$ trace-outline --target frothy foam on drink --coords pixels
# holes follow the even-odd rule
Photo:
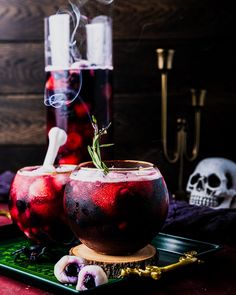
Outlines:
[[[76,165],[64,165],[60,166],[53,166],[54,169],[49,171],[50,170],[44,169],[46,168],[42,166],[28,167],[24,168],[18,171],[19,174],[29,176],[39,176],[43,174],[61,173],[69,173],[73,171],[76,167]]]
[[[68,68],[57,67],[55,66],[50,65],[45,67],[45,71],[48,72],[53,71],[70,70],[79,70],[83,69],[94,70],[98,69],[105,70],[103,69],[113,70],[113,66],[109,65],[97,65],[91,64],[87,61],[89,60],[81,60],[79,61],[74,63]]]
[[[162,177],[162,176],[158,169],[153,168],[149,169],[142,169],[135,171],[111,171],[106,175],[104,174],[102,170],[88,169],[84,168],[86,169],[82,169],[72,172],[70,178],[74,180],[78,180],[86,182],[97,182],[114,183],[130,181],[149,181],[158,179]]]

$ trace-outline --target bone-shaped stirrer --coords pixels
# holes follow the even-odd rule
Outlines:
[[[54,162],[58,153],[59,148],[66,143],[67,139],[67,135],[65,131],[64,130],[57,127],[52,127],[54,128],[51,128],[48,134],[49,141],[49,145],[47,151],[43,164],[41,168],[42,170],[47,172],[51,172],[55,171]]]

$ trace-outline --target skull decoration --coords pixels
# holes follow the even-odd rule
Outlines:
[[[207,158],[199,162],[194,171],[190,176],[187,185],[187,190],[190,194],[190,198],[189,203],[194,205],[211,207],[215,209],[226,208],[236,208],[236,163],[230,160],[223,158]]]

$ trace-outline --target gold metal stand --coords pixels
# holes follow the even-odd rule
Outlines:
[[[166,158],[170,163],[175,163],[179,161],[179,167],[178,188],[177,195],[184,195],[183,184],[183,174],[184,156],[188,161],[192,161],[196,159],[199,153],[200,137],[201,110],[204,105],[206,94],[206,90],[201,89],[198,95],[196,89],[191,89],[192,101],[192,106],[194,107],[195,115],[194,140],[193,146],[190,155],[188,154],[187,149],[187,137],[186,122],[185,118],[177,118],[177,133],[176,146],[172,155],[170,155],[168,151],[167,136],[167,124],[168,120],[167,103],[167,81],[168,71],[172,69],[172,66],[174,54],[174,49],[160,49],[160,48],[156,50],[157,54],[157,64],[158,68],[161,72],[161,96],[162,100],[161,115],[161,121],[162,125],[161,134],[163,146],[163,151]]]

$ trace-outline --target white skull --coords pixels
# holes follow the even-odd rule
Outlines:
[[[196,167],[194,171],[190,176],[187,185],[187,190],[190,194],[190,198],[189,203],[194,205],[211,207],[215,209],[226,208],[236,208],[236,163],[230,160],[222,158],[206,158],[199,163]]]

